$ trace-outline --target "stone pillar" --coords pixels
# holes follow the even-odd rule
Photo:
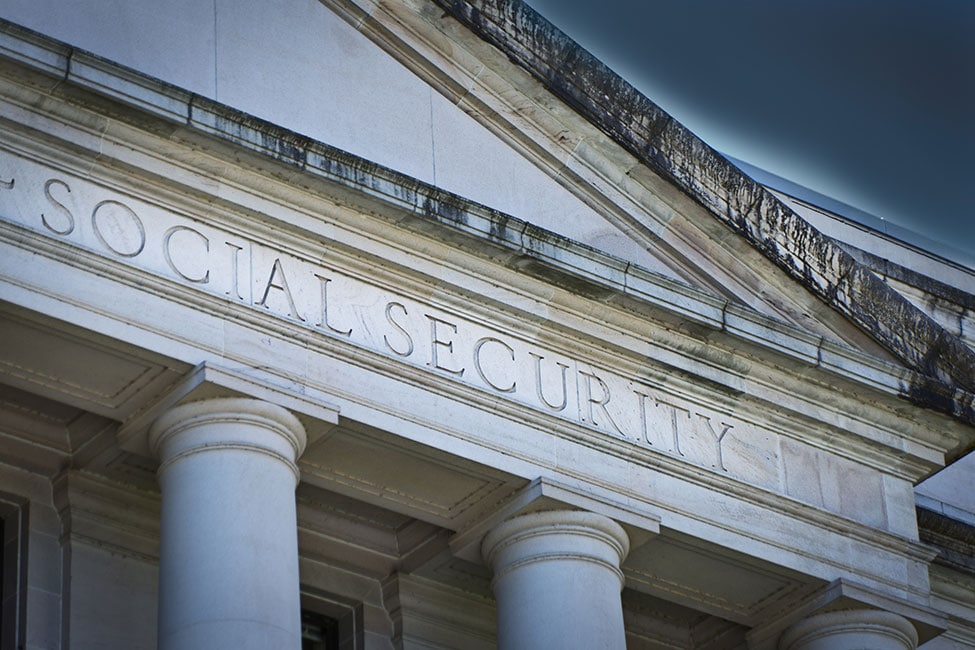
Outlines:
[[[296,464],[307,440],[301,423],[289,412],[272,404],[248,398],[221,398],[188,403],[166,411],[150,428],[149,445],[160,461],[158,476],[162,495],[158,637],[160,650],[263,650],[268,648],[300,650],[301,640],[295,489],[300,476]]]
[[[482,543],[482,554],[495,573],[492,585],[496,597],[498,642],[498,650],[551,650],[569,648],[596,648],[608,650],[624,650],[626,646],[620,593],[625,582],[619,566],[629,550],[629,541],[624,530],[612,520],[594,513],[575,511],[545,511],[516,517],[502,523],[487,534]]]
[[[779,642],[779,650],[915,650],[918,642],[917,632],[909,621],[898,615],[878,610],[859,609],[834,611],[812,616],[793,625],[784,632]]]

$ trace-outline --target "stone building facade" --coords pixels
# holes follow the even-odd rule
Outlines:
[[[12,2],[0,9],[0,512],[2,519],[2,649],[270,648],[357,649],[426,648],[975,649],[975,467],[967,455],[975,445],[975,271],[860,225],[727,161],[517,0],[330,0],[289,3]]]

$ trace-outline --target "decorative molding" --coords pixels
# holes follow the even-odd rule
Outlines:
[[[492,602],[470,593],[442,585],[418,576],[396,572],[383,582],[383,602],[394,626],[393,643],[398,650],[407,650],[422,648],[462,648],[474,650],[492,650],[496,648],[495,631],[495,610]]]
[[[581,510],[540,510],[517,515],[501,522],[487,533],[481,543],[481,552],[485,562],[493,569],[495,582],[500,580],[510,573],[535,563],[553,561],[568,561],[594,564],[614,575],[619,581],[619,591],[623,588],[625,581],[620,565],[629,553],[630,541],[624,529],[616,522],[603,515]]]
[[[274,403],[249,397],[216,397],[183,402],[167,409],[153,422],[148,431],[148,446],[153,456],[159,458],[160,464],[157,473],[161,481],[170,468],[181,464],[192,455],[238,451],[265,456],[286,466],[293,473],[295,488],[300,480],[300,472],[296,463],[306,444],[306,433],[302,424],[290,411]]]
[[[935,547],[938,553],[934,563],[950,568],[975,578],[975,525],[955,519],[919,505],[916,509],[921,541]]]
[[[159,531],[160,497],[158,493],[152,493],[110,480],[83,470],[67,470],[54,479],[54,502],[61,519],[61,542],[77,541],[152,563],[157,563],[159,555]]]
[[[275,386],[251,374],[227,369],[210,362],[204,362],[199,364],[179,382],[126,420],[118,432],[119,446],[123,449],[144,455],[152,455],[148,438],[149,427],[160,415],[174,407],[191,402],[223,397],[236,397],[245,396],[275,404],[294,412],[308,437],[308,442],[314,442],[338,423],[338,408],[331,405],[327,395],[313,394],[306,386],[299,392],[290,387]],[[305,446],[303,442],[297,456],[304,451]]]
[[[486,536],[501,523],[526,513],[569,508],[596,513],[609,518],[622,525],[627,535],[627,551],[640,545],[660,532],[660,517],[653,514],[646,504],[623,504],[594,491],[587,493],[549,478],[538,477],[499,506],[454,535],[450,540],[450,546],[454,555],[470,562],[483,563],[482,545]]]
[[[621,261],[607,258],[612,264],[601,263],[599,253],[550,234],[534,239],[524,230],[518,233],[511,229],[512,219],[454,197],[450,200],[463,203],[464,217],[461,224],[455,217],[438,222],[440,226],[465,229],[484,244],[484,237],[492,238],[490,247],[495,249],[500,246],[512,253],[512,248],[545,258],[548,265],[577,267],[578,273],[567,268],[566,272],[587,275],[603,283],[604,289],[617,293],[621,290],[636,301],[625,307],[658,314],[664,313],[647,304],[647,299],[659,305],[660,291],[665,289],[664,304],[671,315],[684,319],[704,319],[700,324],[725,330],[729,336],[739,337],[765,348],[765,353],[799,355],[795,360],[832,369],[861,384],[865,382],[892,395],[897,393],[907,380],[902,369],[893,371],[890,366],[870,357],[822,340],[818,340],[795,328],[721,302],[704,293],[651,274],[636,278],[632,273],[640,274],[639,270]],[[813,398],[804,396],[811,388],[806,389],[798,382],[786,395],[773,379],[755,389],[779,393],[781,407],[790,406],[800,418],[807,412],[814,417],[819,409]],[[369,192],[383,187],[386,202],[403,202],[404,193],[417,192],[414,182],[372,165],[367,172],[386,175],[377,176]],[[867,447],[882,450],[887,446],[881,441],[887,433],[875,431],[877,424],[894,425],[897,419],[877,413],[878,417],[866,419],[851,412],[863,406],[861,401],[849,404],[850,422],[857,422],[858,434],[876,438],[880,445]],[[904,470],[912,473],[929,472],[937,462],[936,457],[924,449],[930,442],[912,445],[915,452],[927,457],[915,467],[905,461],[902,448],[893,453],[881,454],[880,462],[904,464]],[[701,347],[687,340],[662,341],[658,343],[663,349],[671,348],[661,355],[662,361],[685,365],[693,361],[686,351]],[[506,225],[502,239],[497,239],[497,220],[501,215]],[[156,290],[160,293],[164,286],[149,275],[139,286],[161,284]],[[85,265],[104,266],[104,261],[94,255]],[[184,291],[174,292],[181,303],[191,298]],[[829,435],[834,451],[842,450],[834,444],[845,438]],[[59,259],[64,259],[63,251],[50,250],[50,256]],[[708,354],[714,354],[717,349],[715,341],[709,341]],[[897,432],[898,436],[913,435],[917,428]],[[666,337],[678,335],[669,328],[660,335]],[[343,160],[348,155],[332,151],[337,160]],[[453,214],[458,208],[444,204],[444,209]],[[747,381],[763,383],[759,376],[750,376]],[[831,410],[841,408],[841,401],[831,404]],[[735,377],[729,376],[723,379],[734,384]],[[397,188],[396,182],[412,184]],[[650,290],[644,294],[640,286]],[[219,310],[220,305],[213,305],[212,309]],[[134,275],[129,268],[125,275]],[[708,372],[707,368],[701,367],[700,372]],[[542,280],[551,281],[547,276]]]

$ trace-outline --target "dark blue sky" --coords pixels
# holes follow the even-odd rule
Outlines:
[[[975,156],[975,1],[965,0],[528,0],[529,4],[716,149],[884,219],[975,256]]]

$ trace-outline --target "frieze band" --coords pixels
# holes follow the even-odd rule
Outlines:
[[[778,487],[779,462],[776,435],[694,404],[647,383],[530,341],[496,328],[406,297],[386,288],[296,256],[240,234],[227,232],[132,196],[127,196],[8,153],[0,159],[0,207],[4,219],[191,286],[411,364],[595,429],[613,437],[717,471]]]

